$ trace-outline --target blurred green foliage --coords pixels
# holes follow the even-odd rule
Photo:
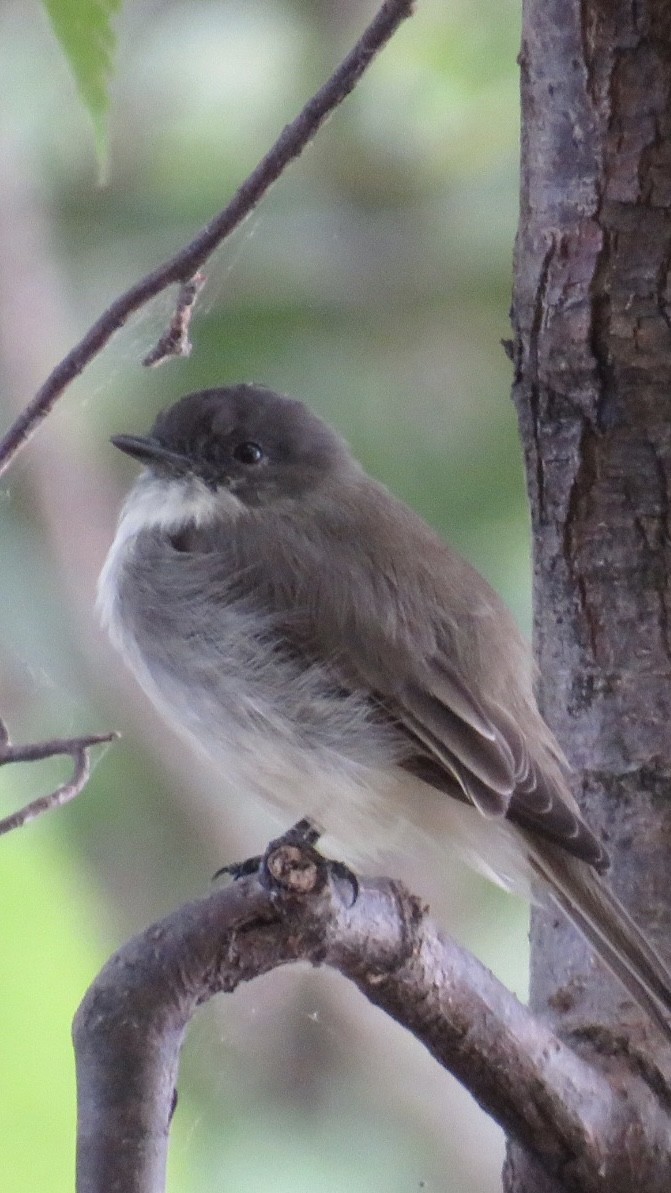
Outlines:
[[[519,11],[513,0],[423,0],[357,90],[212,263],[193,328],[194,355],[148,373],[138,364],[170,316],[168,295],[132,322],[68,393],[0,489],[0,708],[18,741],[118,727],[125,739],[102,756],[87,790],[74,805],[1,842],[3,1042],[0,1052],[0,1167],[8,1193],[73,1188],[74,1083],[68,1032],[76,1004],[99,965],[127,935],[203,888],[217,865],[260,848],[277,827],[261,810],[223,806],[215,778],[184,757],[117,666],[92,613],[95,578],[113,530],[117,504],[134,471],[106,445],[112,431],[144,431],[158,408],[190,389],[242,379],[262,381],[306,400],[344,432],[367,467],[424,514],[488,575],[526,627],[529,614],[529,562],[522,468],[504,353],[517,203]],[[328,0],[138,0],[122,13],[110,122],[109,175],[101,189],[87,119],[47,23],[27,18],[21,0],[8,0],[0,11],[0,137],[5,163],[0,188],[0,378],[3,426],[9,422],[58,359],[120,290],[179,246],[219,208],[360,33],[375,5]],[[498,1133],[409,1037],[366,1005],[336,977],[293,970],[274,975],[209,1008],[193,1026],[185,1052],[171,1159],[172,1193],[281,1190],[458,1193],[498,1189],[502,1146]],[[442,919],[519,990],[525,983],[525,910],[444,857],[420,851],[405,864]],[[2,770],[3,806],[14,807],[63,778],[63,762]]]
[[[91,118],[97,152],[102,165],[107,156],[105,121],[109,105],[109,86],[115,41],[111,20],[120,8],[121,0],[43,0],[44,6],[71,69],[83,102]]]

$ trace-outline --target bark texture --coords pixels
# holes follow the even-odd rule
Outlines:
[[[520,61],[522,94],[522,184],[513,311],[515,376],[514,391],[525,451],[534,540],[535,636],[541,706],[576,770],[576,794],[592,827],[603,835],[613,859],[611,884],[667,960],[671,959],[671,623],[669,591],[671,444],[671,10],[667,0],[526,0]],[[533,916],[531,1005],[584,1050],[601,1053],[605,1066],[646,1066],[662,1097],[669,1098],[668,1081],[651,1065],[658,1041],[565,921],[538,913]],[[505,1179],[509,1193],[541,1193],[562,1187],[547,1180],[517,1146],[510,1149]]]

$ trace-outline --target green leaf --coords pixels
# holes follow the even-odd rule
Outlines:
[[[106,130],[106,117],[109,104],[109,82],[112,71],[112,60],[116,42],[111,21],[121,7],[122,0],[43,0],[50,21],[73,72],[80,95],[93,123],[96,150],[103,172],[105,166],[107,149]]]

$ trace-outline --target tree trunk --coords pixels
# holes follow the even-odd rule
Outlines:
[[[576,771],[576,794],[591,825],[605,837],[613,860],[611,884],[667,960],[671,960],[671,617],[669,585],[671,446],[671,5],[665,0],[526,0],[521,51],[522,125],[521,204],[513,308],[515,373],[514,392],[525,450],[534,540],[535,639],[541,706]],[[626,1025],[636,1046],[652,1058],[659,1041],[564,919],[538,912],[532,918],[531,1005],[582,1049],[615,1054],[613,1032]],[[517,1147],[510,1147],[505,1177],[508,1193],[540,1193],[557,1189]]]

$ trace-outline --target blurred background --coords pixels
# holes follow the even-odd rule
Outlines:
[[[519,13],[517,0],[421,0],[415,13],[311,147],[212,261],[193,329],[194,355],[150,372],[139,365],[171,313],[171,297],[163,297],[127,327],[69,391],[0,487],[0,710],[17,742],[117,728],[124,738],[98,757],[91,784],[75,803],[0,841],[2,1031],[0,1035],[0,1164],[8,1192],[73,1189],[75,1115],[70,1023],[80,997],[102,963],[126,937],[205,889],[216,867],[259,851],[280,826],[263,810],[222,797],[219,780],[172,738],[111,652],[94,615],[95,582],[134,466],[107,443],[113,431],[144,432],[159,408],[191,389],[245,379],[261,381],[305,400],[346,434],[365,466],[420,512],[482,569],[528,629],[529,567],[524,488],[507,361],[499,341],[506,336],[517,198]],[[360,33],[376,6],[367,0],[132,0],[119,20],[107,183],[100,187],[91,132],[60,51],[39,5],[7,0],[0,5],[0,145],[0,406],[3,432],[57,361],[117,294],[182,244],[219,208]],[[416,1042],[335,975],[298,966],[274,973],[201,1011],[186,1041],[170,1159],[170,1192],[319,1193],[495,1193],[503,1154],[501,1133]],[[524,997],[527,909],[428,845],[376,862],[377,871],[401,875],[432,904],[433,915]],[[2,814],[56,785],[68,771],[63,762],[2,769]]]

